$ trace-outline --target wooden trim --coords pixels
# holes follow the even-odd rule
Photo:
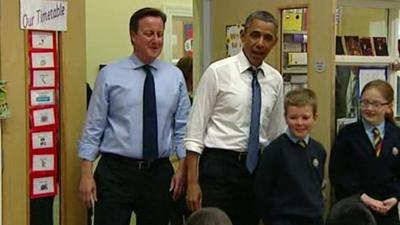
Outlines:
[[[11,112],[11,118],[1,121],[2,127],[3,169],[3,186],[2,199],[3,203],[2,224],[10,224],[27,225],[29,220],[28,167],[28,144],[27,139],[28,135],[27,110],[27,84],[25,36],[25,32],[19,29],[19,1],[14,1],[0,0],[0,25],[3,29],[0,33],[0,73],[1,79],[7,80],[8,100]]]
[[[86,219],[87,211],[79,198],[80,161],[77,154],[77,142],[81,134],[82,124],[83,126],[86,110],[86,42],[85,38],[86,34],[85,19],[85,1],[77,0],[68,0],[68,28],[67,32],[59,32],[59,39],[60,73],[60,111],[61,115],[60,119],[61,139],[61,143],[60,148],[61,152],[60,167],[61,171],[60,176],[60,195],[61,199],[60,206],[60,220],[62,225],[86,225]]]

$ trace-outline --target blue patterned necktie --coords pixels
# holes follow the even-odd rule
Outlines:
[[[251,68],[249,69],[252,73],[252,95],[251,110],[250,131],[248,143],[248,150],[246,161],[246,165],[250,173],[254,173],[253,172],[257,165],[259,150],[259,130],[260,122],[261,100],[261,89],[257,77],[258,70],[255,70]]]
[[[143,69],[146,73],[146,77],[144,82],[143,97],[143,159],[154,159],[158,157],[158,140],[157,117],[156,98],[155,91],[154,78],[149,65],[144,65]]]

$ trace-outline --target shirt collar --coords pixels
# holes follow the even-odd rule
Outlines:
[[[381,135],[384,134],[385,127],[385,123],[384,121],[380,124],[376,126],[374,126],[367,122],[366,120],[362,119],[362,122],[366,131],[368,132],[366,133],[372,133],[372,131],[375,127],[379,130]]]
[[[297,143],[300,139],[296,137],[290,132],[289,128],[286,128],[285,133],[288,137],[293,143]],[[307,145],[308,144],[309,144],[310,135],[308,135],[303,139]]]
[[[238,57],[239,67],[239,71],[241,74],[248,70],[251,66],[252,67],[256,69],[259,69],[263,72],[261,73],[264,77],[267,73],[268,75],[268,68],[265,62],[262,62],[262,63],[259,67],[255,68],[255,67],[251,65],[244,53],[242,49],[236,56]]]
[[[132,54],[129,58],[132,63],[131,66],[131,68],[135,70],[139,69],[144,65],[146,65],[134,54]],[[157,70],[160,66],[160,61],[159,59],[155,59],[152,63],[148,64],[149,65],[153,68]]]

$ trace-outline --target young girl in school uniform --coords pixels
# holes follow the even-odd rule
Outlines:
[[[393,110],[392,112],[394,93],[392,88],[387,82],[380,80],[375,80],[368,83],[363,89],[360,103],[362,119],[341,129],[338,134],[331,153],[329,173],[337,200],[356,194],[360,196],[361,201],[370,209],[376,220],[378,225],[400,225],[398,206],[398,200],[400,200],[400,129],[393,123]]]

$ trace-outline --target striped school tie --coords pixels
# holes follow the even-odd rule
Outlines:
[[[303,140],[298,140],[297,143],[300,147],[305,148],[306,148],[307,145],[305,141]]]
[[[379,129],[375,127],[372,131],[373,135],[373,140],[375,152],[376,157],[379,157],[382,149],[382,140],[381,135]]]

